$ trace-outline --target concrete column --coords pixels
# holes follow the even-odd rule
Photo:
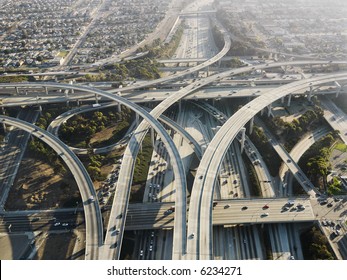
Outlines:
[[[172,166],[171,161],[169,155],[167,158],[167,168],[168,170],[172,170]]]
[[[313,88],[314,87],[310,86],[310,89],[308,97],[308,101],[311,101],[312,96],[313,92]]]
[[[264,110],[265,109],[261,109],[260,114],[261,112],[261,116],[263,116]]]
[[[288,101],[287,106],[289,107],[291,103],[292,94],[289,94],[288,97]]]
[[[206,69],[207,77],[209,77],[209,66],[207,66]]]
[[[337,88],[336,99],[338,97],[340,93],[342,88],[340,84],[336,81],[333,83],[337,86],[338,90]]]
[[[272,104],[271,104],[267,106],[268,110],[268,117],[270,117],[272,113]]]
[[[15,87],[16,93],[18,95],[19,95],[19,91],[18,87]]]
[[[140,114],[136,113],[136,126],[140,125],[139,124],[139,115]]]
[[[117,108],[119,113],[121,112],[121,103],[118,103],[118,104]]]
[[[179,100],[178,105],[179,110],[179,114],[180,114],[182,109],[182,105],[181,100]]]
[[[243,127],[241,130],[241,153],[243,153],[245,144],[245,136],[246,128]]]
[[[42,112],[42,107],[43,106],[39,105],[39,111]]]
[[[284,95],[281,99],[281,103],[284,104],[285,99]]]
[[[252,134],[254,126],[254,117],[252,117],[250,121],[250,134]]]
[[[5,109],[4,107],[1,107],[2,114],[5,115],[6,114]]]
[[[81,106],[80,105],[80,100],[77,99],[76,104],[77,102],[77,107]]]
[[[152,128],[150,128],[151,138],[153,148],[155,148],[155,136],[154,129]]]
[[[46,95],[48,95],[48,88],[46,87],[44,87]]]
[[[71,93],[74,94],[74,89],[71,89]],[[73,83],[73,81],[70,81],[69,84],[72,85]]]
[[[95,94],[95,103],[98,104],[98,96],[99,95]]]
[[[69,107],[69,100],[66,101],[66,106]]]

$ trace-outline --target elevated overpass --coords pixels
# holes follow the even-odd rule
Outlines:
[[[75,179],[81,195],[82,199],[86,225],[86,250],[85,259],[94,260],[99,258],[99,248],[103,243],[103,229],[101,211],[98,202],[96,198],[96,194],[93,183],[89,175],[84,166],[75,154],[62,142],[57,138],[48,132],[32,124],[13,118],[2,115],[0,117],[0,121],[4,124],[17,127],[29,133],[33,136],[41,140],[51,147],[62,159],[65,162]],[[89,199],[93,196],[93,200]]]
[[[144,109],[133,103],[117,95],[113,95],[109,93],[96,89],[68,84],[48,83],[35,83],[36,87],[38,85],[54,88],[60,88],[83,91],[108,98],[121,104],[133,110],[147,121],[146,124],[146,129],[139,131],[145,135],[151,125],[153,129],[155,129],[163,142],[168,152],[175,176],[175,180],[178,186],[180,186],[176,192],[179,193],[179,188],[186,190],[186,181],[184,168],[178,151],[173,141],[164,128],[157,120]],[[113,223],[112,228],[116,228],[121,232],[117,235],[112,235],[112,240],[111,244],[107,235],[103,246],[100,253],[99,258],[103,259],[105,255],[104,253],[107,246],[109,252],[113,252],[115,251],[120,254],[121,245],[125,223],[127,207],[129,199],[131,183],[126,186],[128,187],[120,187],[122,182],[120,179],[116,192],[122,193],[116,197],[118,198],[116,206],[109,220]],[[6,85],[10,87],[30,87],[31,83],[15,83]],[[124,177],[119,177],[123,180],[130,180],[134,165],[132,168],[128,170],[130,174]],[[185,205],[185,195],[179,198]],[[137,145],[140,142],[135,141],[130,143]],[[135,161],[132,154],[130,153],[129,162],[131,158]],[[136,135],[138,131],[133,134]]]
[[[212,209],[212,202],[215,182],[218,177],[218,170],[228,148],[239,132],[256,114],[276,100],[291,93],[310,86],[314,86],[330,82],[347,80],[347,72],[343,72],[335,75],[327,75],[324,77],[316,78],[295,82],[266,93],[250,102],[237,111],[221,128],[211,142],[205,153],[197,171],[197,175],[194,182],[190,205],[190,211],[196,218],[189,216],[188,225],[188,233],[193,232],[197,232],[197,238],[193,239],[188,239],[189,244],[188,257],[193,258],[211,258],[212,248],[212,233],[211,229],[212,221],[211,215]],[[292,170],[301,185],[303,185],[307,182],[294,170]],[[315,190],[309,184],[309,194],[311,197],[315,195]],[[292,166],[287,163],[289,168]]]

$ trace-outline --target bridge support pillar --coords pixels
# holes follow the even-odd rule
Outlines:
[[[6,126],[4,122],[2,122],[2,125],[5,136],[6,134]]]
[[[284,66],[283,68],[284,74],[287,74],[287,66]]]
[[[154,150],[155,147],[155,136],[154,129],[152,128],[150,128],[151,138],[151,140],[152,144]]]
[[[71,94],[74,94],[74,89],[71,89]],[[73,81],[71,81],[68,83],[72,85],[73,83]]]
[[[1,111],[4,116],[6,114],[5,109],[4,107],[1,107]]]
[[[338,88],[336,94],[336,99],[338,97],[340,93],[342,88],[340,84],[336,81],[334,83],[337,87]]]
[[[221,60],[218,60],[218,68],[222,67],[221,66]]]
[[[262,117],[264,113],[264,109],[261,109],[260,113],[261,115]]]
[[[66,106],[69,107],[69,100],[66,101]]]
[[[121,103],[118,103],[117,110],[120,114],[121,112]]]
[[[77,107],[81,106],[80,105],[80,100],[78,98],[76,101]]]
[[[42,107],[43,106],[39,105],[39,112],[42,112]]]
[[[271,104],[267,106],[268,110],[268,116],[269,118],[272,114],[272,104]]]
[[[167,160],[167,168],[168,170],[172,170],[172,166],[170,157],[168,157]]]
[[[284,95],[281,99],[281,103],[284,104],[285,100],[285,99]]]
[[[15,87],[16,93],[18,95],[19,95],[19,91],[18,87]]]
[[[288,101],[287,105],[288,107],[292,104],[291,103],[292,94],[289,94],[288,97]]]
[[[207,66],[206,69],[206,76],[209,77],[209,66]]]
[[[178,103],[179,115],[181,113],[182,109],[182,103],[180,99]]]
[[[46,95],[48,95],[48,88],[46,87],[44,87]]]
[[[241,153],[243,153],[245,144],[245,136],[246,128],[243,127],[241,130]]]
[[[98,96],[99,95],[95,94],[95,103],[98,104]]]
[[[313,93],[313,88],[311,85],[310,88],[308,97],[308,101],[311,101]]]
[[[249,133],[252,134],[254,126],[254,117],[252,117],[250,121],[250,129]]]
[[[136,113],[136,118],[135,116],[136,120],[136,127],[140,126],[139,125],[139,115],[140,114]]]

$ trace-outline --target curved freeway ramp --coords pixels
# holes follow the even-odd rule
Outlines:
[[[186,181],[183,163],[182,162],[178,151],[173,141],[159,121],[151,115],[143,108],[119,96],[97,89],[87,87],[68,84],[50,83],[12,83],[10,84],[4,84],[1,86],[14,87],[28,87],[32,86],[36,87],[39,85],[43,87],[59,88],[84,91],[87,93],[91,93],[105,97],[117,102],[133,110],[143,118],[146,120],[146,129],[133,134],[138,137],[138,134],[144,134],[149,130],[149,126],[153,127],[161,138],[168,152],[175,176],[176,184],[185,190],[186,188]],[[118,257],[120,254],[121,246],[124,230],[126,218],[126,213],[129,200],[132,175],[135,162],[136,155],[130,152],[128,160],[134,163],[131,169],[127,170],[127,174],[118,182],[118,187],[116,193],[118,192],[116,207],[112,209],[110,220],[114,221],[114,227],[120,232],[116,236],[113,232],[111,236],[116,237],[116,241],[112,240],[112,244],[106,243],[108,235],[106,235],[104,250],[101,252],[104,252],[107,247],[106,251],[113,252],[110,254],[100,253],[99,258],[103,259],[106,256],[113,256],[115,252]],[[139,146],[138,139],[132,136],[133,141],[129,141],[131,145]],[[186,225],[186,212],[184,207],[184,225]],[[184,206],[186,197],[184,195]],[[127,184],[123,184],[124,180]]]
[[[73,152],[60,140],[48,132],[34,125],[21,120],[1,115],[0,119],[3,124],[14,126],[27,132],[41,140],[55,150],[66,164],[70,170],[75,179],[81,194],[85,216],[86,232],[86,253],[85,258],[91,260],[99,259],[99,248],[103,243],[103,233],[102,218],[100,208],[97,199],[90,199],[90,197],[96,198],[96,194],[93,183],[89,175],[84,166]]]
[[[92,111],[118,106],[118,103],[113,102],[109,103],[103,104],[98,107],[94,107],[90,105],[85,106],[65,112],[54,119],[50,124],[46,130],[59,138],[59,130],[61,125],[66,121],[76,115]],[[191,146],[197,157],[200,159],[202,158],[202,153],[201,149],[199,145],[196,141],[190,134],[174,121],[167,117],[163,115],[158,119],[182,136]],[[92,152],[99,154],[109,152],[121,144],[119,142],[108,146],[100,148],[95,148]],[[78,148],[72,147],[68,147],[77,154],[87,154],[87,149]],[[143,108],[149,112],[150,112],[150,108]],[[132,125],[128,131],[133,131]],[[126,136],[121,140],[119,141],[125,140]],[[122,143],[122,145],[126,143]]]
[[[188,233],[196,235],[196,238],[188,238],[188,258],[212,259],[212,231],[211,210],[215,181],[218,176],[218,171],[222,160],[229,146],[239,132],[246,124],[253,117],[264,108],[280,98],[297,91],[306,88],[311,85],[313,86],[336,81],[347,80],[347,71],[342,73],[295,82],[270,91],[250,102],[235,113],[222,127],[215,136],[208,147],[199,166],[193,188],[193,193],[191,197],[190,209],[195,217],[188,220]],[[309,183],[306,190],[312,197],[316,192],[313,186],[308,182],[304,182],[299,173],[293,169],[292,172],[298,181],[303,185]],[[287,167],[291,168],[290,163]]]

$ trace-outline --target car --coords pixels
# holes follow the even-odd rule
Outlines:
[[[240,209],[243,211],[248,209],[248,207],[246,206],[244,206]]]
[[[58,222],[54,223],[54,225],[55,227],[61,225],[61,223],[59,222]]]
[[[164,214],[164,215],[168,215],[172,213],[173,213],[173,211],[169,209],[165,211]]]
[[[298,211],[302,211],[305,210],[305,206],[301,205],[297,205],[297,209]]]
[[[327,207],[331,208],[333,205],[333,203],[331,202],[327,204]]]
[[[143,250],[141,250],[140,253],[140,257],[143,257]]]
[[[341,200],[339,198],[335,197],[334,198],[334,202],[339,202]]]
[[[203,177],[201,174],[199,177],[200,180],[204,178]]]
[[[195,235],[193,232],[190,236],[191,240],[192,239],[196,236]]]
[[[286,206],[290,206],[289,207],[294,205],[294,200],[289,200],[286,204]]]
[[[262,213],[260,216],[263,218],[269,216],[269,213]]]
[[[31,222],[36,222],[40,220],[40,217],[35,217],[31,219]]]
[[[153,251],[153,245],[151,245],[150,244],[149,249],[150,252]]]
[[[264,210],[268,209],[270,207],[267,205],[265,205],[261,208]]]
[[[154,237],[154,231],[151,232],[151,237]]]
[[[94,196],[90,196],[88,199],[89,202],[94,202],[95,201]]]
[[[289,209],[289,207],[288,206],[284,206],[283,208],[282,206],[282,212],[288,211]]]
[[[291,159],[287,159],[287,163],[290,163],[291,161]]]
[[[224,206],[224,209],[227,209],[231,206],[228,204]]]
[[[325,200],[320,201],[320,205],[324,205],[328,203],[328,202],[325,198]]]
[[[323,220],[322,223],[323,226],[327,226],[328,225],[326,220]]]
[[[235,184],[239,183],[238,182],[236,179],[232,182]]]
[[[62,226],[68,226],[70,224],[66,223],[62,223]]]

